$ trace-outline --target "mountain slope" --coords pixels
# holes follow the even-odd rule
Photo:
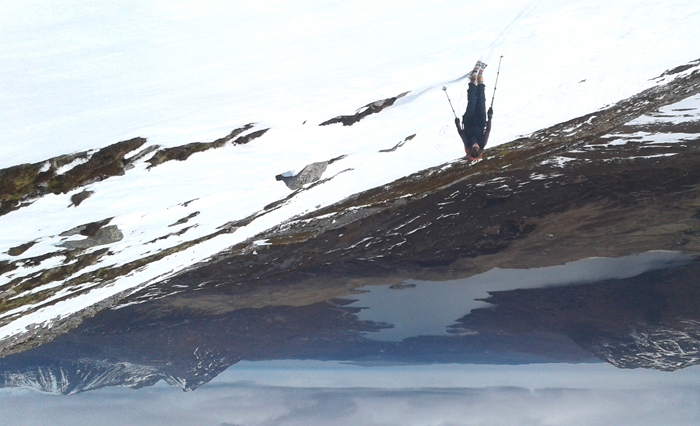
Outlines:
[[[653,88],[613,106],[489,149],[484,161],[469,165],[460,159],[351,196],[347,186],[361,176],[356,157],[325,158],[329,165],[322,179],[292,193],[270,175],[241,182],[226,181],[218,187],[220,169],[203,169],[203,164],[247,150],[246,156],[255,156],[270,133],[247,125],[214,143],[207,143],[208,151],[184,155],[185,161],[150,161],[162,151],[146,148],[146,154],[132,154],[134,168],[114,177],[74,189],[72,194],[43,196],[1,218],[16,240],[1,262],[2,288],[3,354],[35,346],[143,287],[127,304],[204,287],[226,285],[226,292],[259,294],[234,305],[307,303],[345,294],[368,281],[397,283],[405,278],[447,278],[474,274],[498,266],[544,266],[597,255],[618,256],[647,250],[680,248],[697,254],[697,156],[699,69],[697,61],[664,73]],[[331,274],[345,282],[318,293],[314,276]],[[349,126],[334,124],[336,131],[353,132],[366,121],[392,113],[393,105]],[[297,284],[300,296],[265,293],[281,282]],[[366,186],[405,172],[397,170],[362,180],[358,185]],[[56,219],[27,227],[24,220],[49,213]],[[94,193],[74,207],[69,207],[68,198],[88,190]],[[373,157],[401,154],[402,148],[384,153],[378,146]],[[405,145],[418,143],[420,136],[404,135]],[[110,226],[119,231],[99,234]],[[247,174],[256,172],[241,165]]]

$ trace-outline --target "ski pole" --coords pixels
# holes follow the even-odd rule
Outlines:
[[[492,108],[495,96],[496,89],[498,78],[500,74],[501,60],[502,62],[503,55],[501,55],[499,60],[499,64],[498,68],[497,77],[494,85],[494,89],[492,97],[492,101],[490,107]]]
[[[451,101],[447,92],[447,90],[446,86],[443,86],[442,90],[444,91],[446,95],[451,108],[453,112],[453,116],[454,114],[455,118],[457,118],[456,114],[452,105]]]

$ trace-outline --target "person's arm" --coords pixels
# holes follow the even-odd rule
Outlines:
[[[464,132],[461,125],[459,118],[455,117],[455,124],[457,128],[459,136],[464,142]]]
[[[455,124],[457,128],[459,135],[462,140],[464,145],[465,152],[469,157],[469,152],[468,150],[466,137],[463,129],[460,122],[459,118],[455,118]]]
[[[459,135],[463,142],[465,151],[466,154],[469,155],[466,138],[464,132],[464,131],[461,126],[459,118],[455,118],[455,124],[457,128]]]
[[[490,107],[487,114],[488,118],[484,132],[483,142],[483,146],[480,146],[481,150],[483,150],[488,140],[490,134],[492,122],[493,113],[493,109],[491,108]]]

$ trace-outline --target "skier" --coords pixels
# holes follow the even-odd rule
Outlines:
[[[485,86],[483,80],[483,74],[486,64],[478,61],[474,69],[471,74],[468,89],[468,103],[461,124],[459,118],[455,118],[455,122],[459,134],[464,144],[467,158],[472,161],[478,160],[481,156],[490,134],[493,113],[493,109],[490,107],[487,114],[485,104]],[[485,119],[488,113],[488,121]]]

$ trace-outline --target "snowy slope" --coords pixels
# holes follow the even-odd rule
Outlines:
[[[281,207],[230,233],[220,235],[137,270],[109,284],[86,292],[91,283],[58,292],[43,304],[81,290],[81,295],[39,309],[0,328],[0,337],[9,337],[32,325],[64,316],[116,294],[167,277],[290,218],[426,168],[454,160],[464,154],[442,86],[446,86],[459,114],[465,106],[466,81],[461,78],[479,58],[491,63],[486,73],[487,94],[491,95],[499,56],[504,56],[496,100],[492,146],[558,122],[591,112],[656,84],[652,79],[666,70],[698,58],[700,5],[690,1],[655,3],[592,1],[540,1],[462,2],[269,2],[245,3],[130,2],[104,8],[80,1],[60,3],[7,1],[0,6],[0,65],[4,78],[0,91],[0,167],[44,160],[52,156],[101,147],[136,136],[148,137],[148,145],[175,146],[195,141],[212,141],[249,122],[268,132],[246,145],[230,146],[195,154],[185,162],[171,161],[148,170],[144,159],[124,175],[87,186],[95,194],[76,208],[67,208],[74,193],[45,196],[29,206],[0,217],[0,261],[18,261],[7,249],[37,240],[19,259],[57,252],[61,233],[79,225],[108,218],[124,233],[124,239],[109,246],[110,254],[79,273],[121,265],[215,232],[223,225],[263,211],[265,206],[289,196],[290,190],[273,176],[343,155],[348,156],[330,165],[323,178],[336,176],[324,184],[299,193]],[[406,93],[391,107],[352,126],[318,124],[339,115],[347,115],[372,102]],[[63,262],[52,256],[39,265],[29,265],[0,276],[0,286]],[[29,305],[0,314],[0,321],[38,307]],[[415,135],[395,152],[379,152]],[[30,290],[37,293],[61,285],[61,281]],[[193,224],[185,233],[149,243]],[[194,213],[199,213],[185,225],[169,226]]]

